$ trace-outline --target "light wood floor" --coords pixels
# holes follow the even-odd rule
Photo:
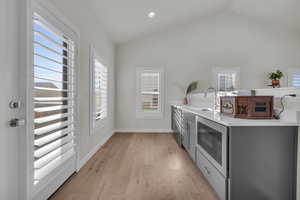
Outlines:
[[[141,134],[121,133],[113,136],[92,158],[81,170],[79,173],[72,176],[50,199],[53,200],[218,200],[212,189],[184,150],[179,147],[171,134]]]

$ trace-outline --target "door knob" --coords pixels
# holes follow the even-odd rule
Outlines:
[[[9,104],[9,108],[13,109],[17,109],[21,107],[21,102],[19,101],[11,101]]]
[[[10,127],[15,127],[24,126],[25,124],[25,119],[19,119],[16,118],[11,120],[10,121],[9,123]]]

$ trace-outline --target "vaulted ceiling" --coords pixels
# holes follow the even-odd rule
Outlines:
[[[262,21],[289,27],[289,28],[294,29],[300,30],[300,0],[232,0],[230,7],[230,9],[240,14],[245,15],[249,17],[255,18]]]
[[[177,26],[183,23],[188,23],[193,20],[200,19],[201,17],[211,15],[225,11],[231,11],[252,18],[289,27],[290,28],[300,30],[300,0],[84,0],[86,1],[78,0],[76,1],[82,1],[84,4],[94,15],[98,19],[115,42],[122,43],[141,37],[144,35],[158,32],[172,26]],[[151,10],[157,13],[156,17],[150,20],[147,15]]]

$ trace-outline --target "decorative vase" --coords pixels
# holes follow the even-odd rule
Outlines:
[[[280,87],[280,80],[272,80],[272,86],[275,87]]]

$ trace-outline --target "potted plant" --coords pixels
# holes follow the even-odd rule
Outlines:
[[[280,80],[283,76],[283,73],[279,70],[275,71],[277,72],[273,72],[269,74],[269,78],[272,82],[272,86],[275,87],[280,87]]]
[[[191,82],[187,88],[185,93],[185,97],[183,101],[184,106],[185,105],[188,104],[188,95],[192,92],[198,88],[198,81],[194,81],[192,82]]]

